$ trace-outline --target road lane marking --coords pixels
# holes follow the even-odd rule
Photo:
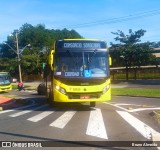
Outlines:
[[[160,110],[160,107],[156,107],[146,108],[140,108],[129,110],[125,108],[121,107],[120,108],[121,104],[118,103],[117,105],[116,103],[114,104],[106,102],[103,102],[103,103],[116,107],[128,112],[135,112],[149,110]],[[133,106],[140,106],[138,105],[130,104]],[[123,104],[121,105],[129,105],[127,104],[121,103]]]
[[[156,108],[151,107],[153,108],[139,108],[128,111],[130,112],[134,112],[147,110],[160,110],[160,107],[154,107]]]
[[[8,110],[0,111],[0,114],[7,113],[8,112],[15,111],[15,109],[12,109]]]
[[[68,111],[66,112],[60,117],[52,123],[49,125],[51,126],[63,129],[66,125],[72,118],[76,112],[77,111]]]
[[[138,119],[127,112],[123,111],[117,111],[118,114],[133,127],[143,136],[149,140],[158,141],[160,140],[160,133],[156,131],[149,126],[144,123]]]
[[[128,112],[130,111],[122,107],[115,105],[117,104],[112,104],[107,102],[103,102],[103,103],[116,107]]]
[[[131,104],[119,103],[113,104],[116,106],[120,106],[123,105],[121,106],[125,105],[123,106],[133,105]]]
[[[130,104],[122,103],[117,103],[113,105],[118,106],[131,106],[129,105],[135,106],[139,106],[139,107],[143,105]]]
[[[20,107],[13,109],[8,110],[0,111],[0,115],[1,114],[13,111],[18,110],[19,110],[31,107],[36,106],[36,104],[30,104],[32,105],[23,106],[25,107]]]
[[[90,114],[88,125],[87,129],[86,134],[89,135],[105,139],[109,139],[108,138],[104,124],[104,123],[101,111],[100,109],[96,108],[96,109],[91,111]]]
[[[20,111],[20,112],[10,115],[10,117],[15,117],[29,113],[35,110],[37,110],[41,108],[47,107],[49,105],[47,104],[43,105],[42,105],[33,109],[29,110]]]
[[[27,119],[28,120],[33,122],[37,122],[48,116],[53,113],[55,112],[51,110],[49,110],[44,112],[43,112],[39,114]]]

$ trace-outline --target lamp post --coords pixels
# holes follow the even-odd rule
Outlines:
[[[18,33],[16,31],[16,41],[17,55],[18,61],[19,75],[19,82],[22,82],[21,66],[20,61],[19,51],[18,38]]]
[[[4,42],[4,44],[8,45],[8,47],[10,47],[12,51],[14,51],[17,55],[18,62],[19,76],[19,81],[22,82],[22,77],[21,68],[20,59],[20,55],[27,46],[30,46],[30,44],[26,45],[23,49],[22,47],[21,53],[19,49],[18,38],[18,32],[16,32],[16,50],[13,49],[8,43]]]

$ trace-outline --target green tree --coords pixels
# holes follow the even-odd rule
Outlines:
[[[148,42],[144,43],[138,43],[141,42],[140,38],[144,35],[146,31],[141,29],[137,31],[133,32],[130,28],[128,35],[124,34],[123,32],[119,30],[116,32],[112,32],[115,36],[116,34],[115,40],[119,42],[119,44],[115,44],[111,43],[111,51],[115,51],[112,55],[112,56],[116,60],[119,54],[118,64],[119,63],[121,59],[121,64],[125,66],[126,68],[126,80],[128,80],[128,71],[129,67],[134,66],[138,66],[145,65],[149,64],[150,61],[152,56],[151,52],[151,48],[150,47],[151,43]]]
[[[50,49],[53,49],[55,40],[58,40],[66,38],[82,38],[82,37],[79,33],[74,30],[63,29],[63,30],[46,29],[45,25],[41,24],[35,25],[37,26],[32,26],[31,24],[25,23],[18,31],[18,35],[19,47],[20,51],[23,51],[20,56],[21,60],[20,62],[22,67],[22,74],[40,74],[42,71],[42,63],[47,61],[47,54]],[[7,45],[3,43],[1,44],[0,45],[0,55],[2,59],[0,59],[6,63],[6,65],[2,62],[0,65],[0,69],[5,71],[11,71],[15,74],[18,74],[17,54]],[[17,31],[16,29],[12,34],[12,36],[8,36],[7,39],[6,43],[8,43],[16,52],[16,43],[15,34]],[[29,43],[31,46],[30,48],[24,46],[28,45]],[[25,49],[22,48],[26,47],[25,48]],[[15,70],[14,72],[12,71]]]

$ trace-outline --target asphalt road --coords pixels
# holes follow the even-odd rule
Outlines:
[[[4,141],[54,141],[59,140],[58,146],[68,146],[65,144],[71,144],[75,146],[75,141],[80,147],[76,149],[83,149],[81,146],[94,146],[86,149],[98,149],[92,147],[97,147],[103,144],[107,144],[103,142],[106,141],[154,141],[155,143],[160,140],[160,126],[156,120],[152,117],[151,112],[154,110],[160,110],[159,98],[128,97],[124,97],[118,96],[113,97],[111,102],[98,103],[95,108],[90,108],[88,103],[80,104],[75,104],[71,105],[67,104],[64,104],[55,108],[50,107],[46,102],[45,97],[37,95],[36,91],[12,91],[9,93],[5,93],[11,96],[16,96],[31,101],[28,105],[21,107],[17,109],[13,109],[5,110],[0,112],[0,139]],[[146,147],[137,147],[134,149],[146,149]],[[148,149],[157,149],[154,147],[148,147]],[[119,145],[116,145],[120,143],[114,143],[114,147]],[[52,147],[57,150],[57,147]],[[127,144],[122,142],[120,144]],[[53,145],[56,143],[52,143]],[[75,149],[75,147],[71,148]]]

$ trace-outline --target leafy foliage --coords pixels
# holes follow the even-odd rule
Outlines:
[[[127,35],[121,31],[119,29],[116,33],[112,32],[115,36],[116,34],[115,40],[119,42],[119,44],[115,44],[111,43],[111,51],[112,51],[111,55],[113,59],[113,62],[115,66],[125,66],[126,68],[126,80],[128,80],[128,71],[129,67],[135,67],[135,72],[137,66],[139,67],[143,65],[147,65],[152,64],[156,60],[155,56],[153,56],[151,52],[152,48],[151,47],[152,43],[148,42],[144,43],[139,43],[141,42],[140,38],[144,35],[146,31],[141,29],[137,31],[133,32],[130,28],[129,33],[129,35]]]
[[[115,40],[120,42],[119,44],[115,44],[111,43],[111,49],[112,53],[111,53],[113,60],[114,66],[125,66],[129,67],[133,66],[137,66],[148,65],[152,63],[155,58],[151,53],[152,48],[151,47],[152,43],[148,42],[144,43],[138,43],[141,42],[140,38],[144,35],[146,31],[142,29],[134,32],[130,29],[129,31],[129,35],[125,35],[122,31],[118,30],[118,32],[112,33],[116,35],[117,36],[115,39]]]
[[[35,26],[30,25],[32,24],[25,23],[27,24],[22,25],[18,31],[18,35],[19,49],[21,53],[20,57],[21,61],[20,60],[22,70],[22,74],[41,74],[42,70],[42,63],[47,61],[46,60],[48,51],[53,48],[55,39],[56,40],[58,40],[66,38],[82,38],[82,36],[74,30],[69,30],[65,29],[61,30],[47,29],[46,30],[45,25],[39,24]],[[15,36],[17,31],[15,30],[12,34],[12,36],[8,36],[6,42],[7,44],[2,43],[0,46],[0,55],[2,59],[0,61],[0,70],[9,71],[12,73],[10,74],[18,75],[18,66],[16,50],[16,41]],[[26,47],[29,43],[32,47]],[[9,47],[11,45],[12,49]]]

